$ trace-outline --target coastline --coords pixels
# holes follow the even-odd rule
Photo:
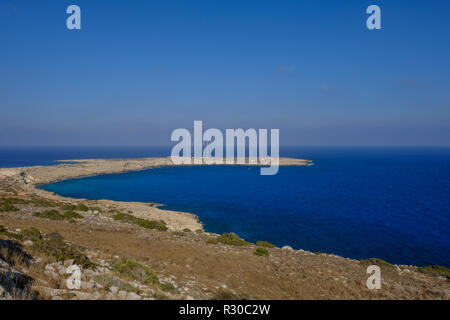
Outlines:
[[[152,203],[78,199],[63,197],[38,188],[43,184],[67,179],[105,174],[114,174],[173,165],[169,158],[147,158],[143,159],[99,159],[77,160],[53,166],[37,166],[0,169],[0,202],[4,209],[0,213],[0,241],[11,241],[18,238],[23,247],[34,248],[42,243],[48,243],[56,233],[68,246],[77,246],[99,269],[91,270],[87,267],[83,267],[86,283],[94,283],[108,279],[125,279],[112,268],[117,261],[132,261],[150,267],[158,276],[161,282],[157,284],[127,282],[130,286],[139,288],[139,294],[133,291],[110,291],[109,287],[93,288],[88,285],[80,291],[54,287],[53,282],[61,279],[61,275],[51,271],[60,269],[75,262],[69,257],[57,258],[31,250],[32,254],[38,254],[40,269],[31,275],[36,281],[35,290],[46,299],[60,298],[97,299],[102,295],[108,299],[177,299],[196,300],[220,298],[225,295],[237,299],[443,299],[450,297],[448,269],[437,266],[419,267],[408,265],[397,265],[375,258],[356,260],[332,254],[295,250],[287,245],[281,248],[264,241],[249,243],[235,235],[204,232],[201,224],[196,215],[190,213],[162,210]],[[383,286],[387,290],[370,290],[366,288],[367,268],[370,264],[379,265],[383,273]],[[309,165],[310,161],[290,158],[282,158],[279,165]],[[40,240],[29,240],[20,237],[30,231],[40,232]],[[158,223],[158,219],[165,222],[163,230],[147,225],[139,223]],[[70,214],[78,219],[57,218],[63,214]],[[165,290],[170,283],[175,289],[169,292]],[[142,218],[136,223],[129,217]],[[31,272],[21,269],[24,276]],[[3,270],[0,264],[0,277]]]
[[[117,174],[144,170],[166,166],[176,166],[169,157],[153,157],[151,158],[96,159],[55,160],[61,164],[49,166],[39,166],[4,168],[0,168],[0,182],[24,196],[38,196],[50,200],[67,201],[77,203],[88,201],[85,199],[64,197],[44,190],[38,187],[42,185],[65,180],[107,174]],[[115,201],[107,199],[100,200],[88,200],[96,204],[107,207],[111,210],[132,211],[135,216],[139,218],[165,221],[169,230],[178,231],[186,229],[203,231],[203,227],[197,215],[186,212],[165,210],[157,208],[156,203]],[[310,160],[283,157],[279,159],[279,166],[308,166],[312,164]],[[258,166],[262,164],[245,162],[245,164],[221,164],[224,165],[247,165]],[[183,164],[184,167],[190,164]]]

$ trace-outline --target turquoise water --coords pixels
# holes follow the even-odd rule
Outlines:
[[[450,267],[450,149],[412,149],[408,148],[392,149],[373,148],[369,149],[312,148],[284,150],[283,155],[312,159],[315,166],[305,167],[281,167],[278,176],[261,176],[257,167],[206,166],[186,167],[166,167],[130,173],[98,176],[64,181],[47,185],[42,188],[65,196],[82,198],[156,202],[163,203],[166,209],[191,212],[198,215],[206,230],[218,233],[233,232],[250,241],[267,240],[279,246],[286,245],[307,250],[327,252],[358,259],[372,257],[378,257],[394,263],[419,265],[438,264]]]

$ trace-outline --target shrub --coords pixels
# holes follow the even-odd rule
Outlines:
[[[65,203],[61,205],[61,209],[63,210],[72,211],[76,209],[76,205],[74,205],[69,203]]]
[[[228,245],[239,246],[243,246],[251,244],[233,233],[224,233],[216,238],[208,241],[209,243],[213,243],[215,244],[220,243]]]
[[[48,200],[40,199],[36,199],[36,198],[29,201],[34,205],[40,207],[54,207],[57,205],[53,202]]]
[[[370,265],[376,265],[380,267],[383,267],[394,268],[394,265],[391,264],[381,259],[377,258],[372,258],[368,259],[364,259],[360,260],[360,264],[367,266]]]
[[[179,236],[185,236],[185,233],[181,231],[175,231],[171,233],[174,235]]]
[[[257,240],[256,245],[260,247],[270,248],[274,248],[276,246],[271,243],[266,241],[258,241]]]
[[[232,293],[228,291],[220,291],[214,296],[213,300],[238,300],[239,298],[239,297]]]
[[[131,259],[121,260],[113,264],[113,269],[122,275],[131,278],[131,279],[140,281],[144,283],[159,283],[159,279],[155,273],[152,269],[146,266],[141,264],[135,260]]]
[[[73,259],[75,264],[79,265],[83,268],[90,268],[95,267],[95,264],[84,254],[76,247],[73,245],[65,242],[59,234],[55,233],[49,235],[44,239],[36,240],[31,247],[33,251],[41,253],[53,258],[57,261],[63,262],[66,260]]]
[[[12,233],[9,232],[4,226],[0,225],[0,235],[2,235],[7,237],[11,237]]]
[[[9,204],[25,204],[29,201],[24,200],[26,199],[16,198],[2,198],[1,200],[0,198],[0,203]]]
[[[141,294],[141,290],[126,282],[120,279],[112,277],[108,275],[104,274],[98,274],[100,275],[95,275],[93,279],[104,287],[108,290],[112,287],[114,286],[118,288],[118,291],[135,292],[133,293]]]
[[[67,211],[62,214],[58,211],[53,209],[54,210],[47,210],[40,212],[36,212],[32,215],[40,218],[44,218],[52,220],[64,220],[81,219],[85,217],[73,211]]]
[[[162,231],[166,231],[167,227],[164,221],[148,220],[136,217],[132,215],[124,213],[118,213],[113,216],[113,217],[116,221],[120,221],[137,225],[147,229],[156,229]]]
[[[161,284],[160,286],[163,291],[172,293],[173,294],[179,294],[180,292],[173,284],[169,283],[163,283],[165,284]]]
[[[260,247],[258,247],[254,252],[255,255],[260,256],[269,256],[269,251],[267,249]]]
[[[418,269],[420,272],[434,276],[443,276],[450,280],[450,269],[447,268],[443,266],[437,265],[428,265],[430,266],[419,267]]]
[[[63,215],[64,219],[80,219],[84,218],[84,216],[73,211],[65,211]]]
[[[64,218],[65,217],[56,210],[45,210],[45,211],[33,213],[33,216],[41,218],[44,218],[52,220],[63,220]]]
[[[22,204],[26,203],[26,200],[18,198],[3,198],[1,199],[0,200],[0,212],[16,212],[21,210],[16,207],[13,205],[15,204]]]
[[[42,236],[39,230],[34,227],[29,227],[31,228],[26,228],[20,231],[19,234],[22,238],[24,240],[29,240],[34,241],[42,239]]]
[[[78,204],[75,209],[75,210],[80,211],[86,212],[90,210],[85,204]]]
[[[8,238],[12,238],[18,240],[22,240],[22,236],[20,234],[12,233],[14,232],[9,232],[5,227],[0,225],[0,236],[4,236]]]
[[[190,233],[188,232],[192,232],[190,229],[186,228],[182,230],[184,231],[182,232]]]
[[[68,203],[66,203],[61,206],[62,211],[63,210],[70,211],[81,211],[86,212],[90,210],[85,204],[78,204],[76,205]]]
[[[2,199],[0,202],[0,212],[16,212],[20,210],[12,204],[14,203],[8,199]]]

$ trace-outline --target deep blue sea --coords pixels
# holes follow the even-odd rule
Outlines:
[[[164,204],[162,208],[191,212],[198,215],[206,230],[218,233],[233,232],[250,241],[267,240],[279,246],[287,245],[311,251],[320,251],[357,259],[373,257],[378,257],[394,263],[420,265],[439,264],[450,268],[450,149],[426,148],[298,148],[281,150],[282,156],[293,156],[313,160],[315,166],[305,167],[281,167],[277,176],[261,176],[257,167],[200,166],[196,167],[167,167],[123,174],[107,175],[70,180],[43,186],[47,190],[66,196],[93,199],[104,199],[157,202]],[[0,150],[0,166],[51,164],[54,159],[162,156],[169,154],[169,149],[115,149],[107,148],[83,149],[37,149],[32,152],[24,150],[11,156]]]

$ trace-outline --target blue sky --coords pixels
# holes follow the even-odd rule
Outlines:
[[[450,4],[449,0],[407,1],[178,1],[23,0],[19,1],[1,0],[0,12],[0,145],[169,145],[171,131],[180,127],[191,129],[195,120],[203,120],[204,128],[280,128],[280,145],[450,145]],[[82,31],[69,31],[66,27],[66,7],[71,4],[80,5],[82,12]],[[382,31],[371,31],[366,28],[366,9],[371,3],[381,6]]]

